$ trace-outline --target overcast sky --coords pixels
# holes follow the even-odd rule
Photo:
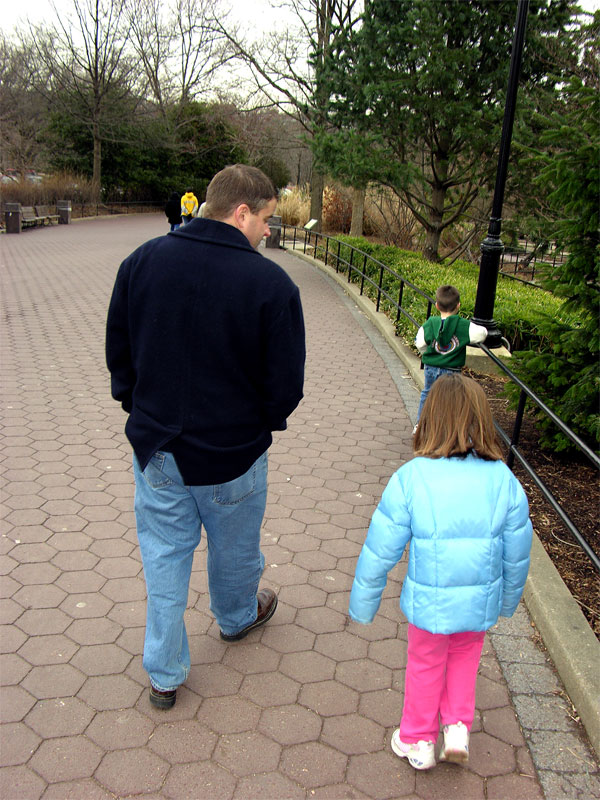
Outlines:
[[[48,0],[27,0],[23,3],[16,0],[4,0],[0,20],[0,29],[9,34],[17,24],[28,19],[35,23],[54,20],[54,12]],[[272,5],[271,0],[229,0],[234,15],[248,27],[255,27],[258,31],[263,25],[268,25],[268,21],[271,17],[269,11]],[[600,0],[579,0],[580,5],[586,10],[592,12],[600,8]],[[72,0],[54,0],[54,4],[58,10],[65,9],[68,13],[73,7]]]
[[[3,0],[0,18],[0,30],[9,33],[20,23],[29,20],[35,24],[55,20],[55,15],[51,3],[47,0],[26,0],[26,2],[20,2],[13,0]],[[258,29],[267,22],[270,17],[269,12],[273,4],[270,0],[226,0],[225,5],[229,5],[232,9],[232,15],[241,22],[245,23],[247,27],[254,27]],[[73,10],[73,0],[53,0],[53,4],[60,13],[63,8],[67,14]],[[599,4],[600,0],[595,0]]]

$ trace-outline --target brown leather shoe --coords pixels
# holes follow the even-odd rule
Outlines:
[[[255,621],[247,626],[237,633],[232,635],[224,634],[221,630],[220,635],[223,640],[230,642],[239,640],[243,638],[253,630],[266,623],[273,615],[277,607],[278,599],[275,593],[270,589],[262,589],[257,594],[258,613]]]

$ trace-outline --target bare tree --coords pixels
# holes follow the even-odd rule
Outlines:
[[[257,41],[252,41],[242,32],[219,20],[215,21],[217,29],[227,40],[235,57],[247,67],[254,87],[250,102],[274,106],[296,119],[302,126],[309,141],[315,130],[325,123],[324,111],[328,98],[323,96],[323,88],[316,79],[317,68],[327,52],[335,28],[354,26],[362,9],[362,0],[287,0],[279,5],[294,21],[294,25],[277,32],[270,32]],[[321,222],[324,175],[313,168],[311,182],[311,216]]]
[[[24,177],[26,168],[34,166],[40,152],[38,137],[44,115],[44,106],[39,96],[31,90],[21,65],[31,57],[30,52],[10,42],[4,35],[0,33],[0,151],[2,168],[13,167]]]
[[[55,7],[57,21],[48,28],[30,25],[29,34],[22,42],[31,48],[33,57],[28,63],[29,75],[37,89],[54,104],[62,104],[69,114],[88,128],[93,139],[93,184],[97,193],[101,186],[102,143],[105,134],[103,129],[122,118],[124,100],[131,97],[130,88],[135,73],[133,60],[127,57],[126,47],[129,35],[129,27],[125,16],[123,0],[73,0],[72,13],[61,17]]]
[[[166,5],[158,0],[127,0],[127,16],[130,28],[131,45],[136,54],[146,81],[145,90],[165,116],[169,107],[180,107],[210,92],[212,79],[217,71],[232,55],[226,48],[226,40],[214,24],[215,19],[226,20],[227,13],[220,4],[220,0],[173,0],[172,5]]]

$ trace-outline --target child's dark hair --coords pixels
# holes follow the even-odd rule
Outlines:
[[[449,312],[457,308],[460,302],[460,295],[456,287],[449,285],[441,285],[436,292],[436,302],[440,311]]]
[[[463,456],[472,451],[484,460],[501,460],[503,456],[494,426],[491,410],[486,396],[482,388],[473,380],[458,373],[449,373],[440,376],[434,383],[427,397],[413,442],[415,455],[433,458],[456,456]]]

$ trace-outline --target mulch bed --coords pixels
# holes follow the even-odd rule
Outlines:
[[[583,457],[574,457],[542,451],[539,445],[539,436],[534,423],[526,413],[519,441],[519,449],[550,490],[558,502],[595,552],[600,554],[600,533],[598,523],[598,510],[600,506],[600,483],[597,470]],[[567,529],[533,481],[516,460],[514,471],[526,490],[530,505],[530,513],[535,531],[566,585],[577,602],[595,634],[600,640],[600,577],[585,552]],[[476,379],[483,387],[490,401],[495,419],[510,436],[516,411],[510,408],[508,399],[501,395],[507,378],[478,374],[466,370],[467,374]]]

